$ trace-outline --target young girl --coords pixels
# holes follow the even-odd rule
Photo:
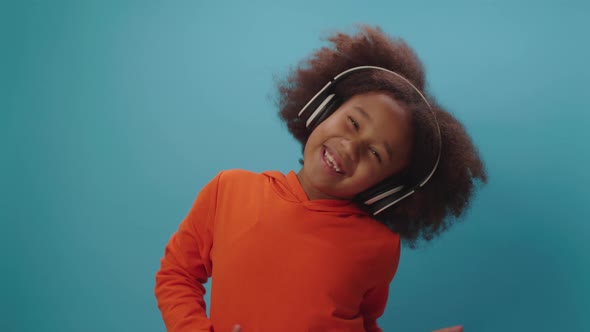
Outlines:
[[[403,41],[390,38],[377,28],[362,27],[357,35],[338,33],[328,38],[332,45],[320,49],[293,71],[278,87],[280,115],[295,138],[303,144],[302,169],[285,175],[273,170],[259,174],[239,170],[222,171],[202,189],[190,211],[168,243],[156,279],[155,295],[168,331],[239,331],[259,331],[381,331],[376,321],[384,313],[390,283],[397,269],[402,239],[411,249],[421,240],[428,241],[448,228],[466,208],[474,190],[474,181],[486,182],[484,167],[468,135],[458,121],[440,107],[425,90],[424,72],[418,58]],[[203,284],[212,277],[210,318],[206,316]]]

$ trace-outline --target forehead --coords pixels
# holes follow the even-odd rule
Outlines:
[[[357,119],[363,121],[364,125],[368,127],[367,135],[376,140],[384,140],[393,146],[399,152],[409,152],[412,138],[412,128],[410,112],[388,94],[379,92],[373,92],[356,95],[347,100],[341,107],[343,114],[351,114],[356,115]]]
[[[376,116],[387,116],[402,120],[409,117],[409,112],[397,101],[389,94],[382,92],[370,92],[367,93],[355,95],[346,101],[345,104],[349,104],[349,106],[353,106],[360,107],[371,115]]]
[[[411,126],[411,113],[392,97],[388,94],[380,92],[372,92],[353,96],[344,103],[341,108],[345,110],[356,112],[374,126],[374,129],[382,129],[381,134],[386,133],[396,133],[404,135],[409,133]]]

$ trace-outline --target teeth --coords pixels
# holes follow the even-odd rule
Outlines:
[[[324,155],[325,156],[328,163],[336,172],[341,172],[341,171],[338,167],[332,155],[327,152],[329,151],[325,150]]]

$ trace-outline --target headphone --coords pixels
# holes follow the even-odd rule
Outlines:
[[[436,160],[431,170],[422,180],[415,184],[411,185],[406,185],[400,184],[400,176],[394,176],[385,180],[357,195],[353,201],[364,205],[372,215],[376,215],[406,198],[410,196],[427,183],[437,169],[440,159],[442,147],[442,142],[440,128],[435,112],[431,107],[426,98],[409,80],[397,73],[381,67],[373,66],[359,66],[348,69],[337,75],[330,81],[302,108],[298,114],[299,118],[307,116],[305,124],[307,129],[311,132],[323,121],[338,109],[343,101],[335,93],[335,87],[352,73],[363,71],[380,71],[389,73],[400,79],[411,86],[415,92],[419,95],[428,107],[433,116],[436,127],[436,132],[438,139],[438,148]],[[304,115],[312,111],[310,115]]]

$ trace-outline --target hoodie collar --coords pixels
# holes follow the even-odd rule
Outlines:
[[[355,203],[350,200],[322,199],[314,200],[309,200],[295,172],[291,171],[285,175],[277,171],[268,171],[262,173],[271,179],[273,190],[284,199],[288,201],[301,204],[307,209],[316,211],[333,212],[348,215],[367,215],[367,213],[361,210]]]

